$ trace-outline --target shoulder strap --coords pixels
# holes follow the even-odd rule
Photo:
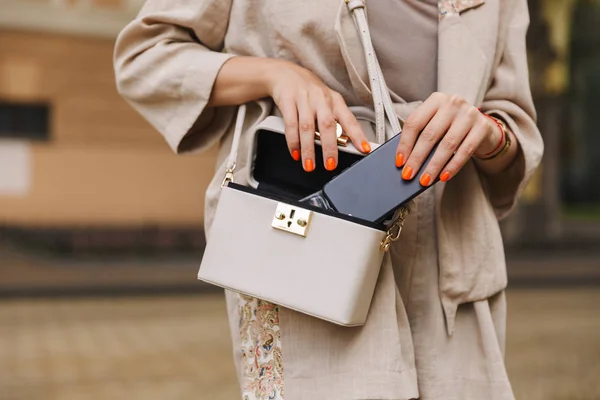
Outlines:
[[[379,143],[383,143],[386,139],[385,132],[385,125],[384,121],[386,116],[393,130],[394,135],[401,132],[400,124],[397,116],[394,110],[392,101],[371,40],[370,32],[366,15],[366,5],[364,0],[346,0],[347,7],[352,15],[363,45],[373,99],[376,116],[376,122],[377,138]]]
[[[401,127],[397,116],[394,110],[393,104],[371,40],[370,32],[365,11],[366,6],[364,0],[345,0],[349,10],[352,15],[361,39],[365,55],[376,117],[376,124],[377,140],[380,144],[386,141],[385,121],[386,115],[394,134],[401,133]],[[226,168],[226,174],[222,186],[224,186],[229,182],[233,181],[233,173],[235,169],[238,153],[239,145],[243,129],[246,112],[246,105],[240,105],[238,110],[232,145]]]

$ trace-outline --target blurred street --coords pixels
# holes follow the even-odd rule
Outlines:
[[[182,296],[168,296],[70,299],[66,298],[14,300],[0,300],[0,400],[94,400],[113,399],[144,400],[231,400],[239,398],[232,361],[224,300],[220,292]],[[596,288],[565,288],[561,289],[515,289],[508,291],[509,315],[507,360],[517,399],[536,400],[591,400],[600,398],[600,293]]]

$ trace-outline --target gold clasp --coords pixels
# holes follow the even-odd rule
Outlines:
[[[271,226],[276,229],[298,235],[303,237],[307,237],[307,232],[311,222],[313,212],[311,211],[300,208],[283,203],[278,203]]]
[[[233,174],[236,167],[236,166],[235,162],[231,167],[226,168],[226,171],[225,176],[221,184],[221,188],[224,188],[228,183],[233,182],[234,176]]]
[[[410,212],[410,207],[409,205],[403,206],[399,209],[398,216],[394,222],[387,228],[386,235],[382,241],[380,247],[380,251],[387,252],[393,242],[399,239],[406,218]]]

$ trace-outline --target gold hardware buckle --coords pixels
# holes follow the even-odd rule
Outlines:
[[[234,176],[234,174],[233,174],[236,167],[236,164],[232,164],[234,165],[230,168],[226,168],[226,171],[225,176],[221,184],[221,188],[224,188],[228,183],[233,182]]]
[[[293,206],[283,203],[278,203],[273,220],[271,225],[273,228],[287,232],[304,237],[307,237],[307,232],[311,222],[313,213],[312,211]]]

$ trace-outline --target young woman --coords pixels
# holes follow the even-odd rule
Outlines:
[[[373,43],[404,128],[395,159],[388,161],[402,168],[401,179],[416,179],[426,187],[438,176],[442,182],[416,199],[417,206],[407,221],[402,236],[385,259],[366,325],[360,328],[344,328],[258,300],[226,293],[236,364],[244,399],[374,399],[473,400],[514,398],[503,362],[506,315],[505,295],[506,269],[498,219],[507,215],[541,158],[543,147],[528,86],[525,39],[528,22],[527,0],[368,0],[366,5]],[[337,168],[335,121],[339,122],[356,147],[368,154],[374,131],[361,128],[347,106],[371,104],[366,66],[360,39],[344,0],[148,0],[137,18],[123,30],[116,44],[115,67],[119,92],[162,133],[173,150],[179,153],[203,150],[218,142],[221,146],[217,172],[207,193],[206,230],[209,235],[226,157],[230,146],[236,105],[248,103],[247,127],[277,110],[284,117],[289,154],[309,173],[315,169],[314,136],[316,125],[322,136],[325,168]],[[248,160],[239,160],[236,178],[243,181],[249,175]],[[441,142],[422,175],[415,174],[436,142]]]

